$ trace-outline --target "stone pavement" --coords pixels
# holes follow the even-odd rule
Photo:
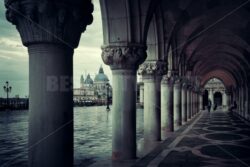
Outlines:
[[[205,111],[203,111],[192,121],[179,130],[157,147],[150,153],[136,162],[136,163],[130,166],[137,167],[157,167],[155,166],[164,167],[200,167],[198,166],[207,167],[243,167],[250,166],[250,128],[249,124],[227,112],[218,111],[209,113]]]

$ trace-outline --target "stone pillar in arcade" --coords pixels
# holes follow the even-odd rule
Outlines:
[[[140,66],[138,74],[142,76],[144,84],[144,139],[146,142],[149,141],[157,141],[161,140],[161,87],[161,83],[162,75],[167,73],[167,63],[166,63],[162,61],[146,61]]]
[[[79,1],[81,0],[72,0],[67,2],[58,0],[39,0],[35,1],[29,0],[6,0],[5,3],[7,10],[6,14],[7,20],[15,25],[21,37],[23,45],[28,48],[29,58],[29,97],[30,101],[29,110],[29,166],[43,167],[46,166],[73,166],[73,84],[72,80],[73,74],[73,57],[74,49],[78,47],[79,42],[81,35],[85,30],[87,25],[91,24],[93,19],[92,15],[93,7],[91,0]]]
[[[117,44],[115,45],[108,45],[102,47],[102,58],[105,64],[109,65],[111,67],[113,78],[113,84],[112,82],[113,89],[112,122],[113,126],[112,131],[112,160],[119,160],[132,159],[136,158],[136,108],[137,76],[137,70],[140,64],[143,63],[146,58],[146,46],[138,44],[128,45]]]

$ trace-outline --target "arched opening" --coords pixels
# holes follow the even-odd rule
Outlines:
[[[220,92],[215,92],[214,95],[214,105],[221,106],[222,106],[222,93]]]

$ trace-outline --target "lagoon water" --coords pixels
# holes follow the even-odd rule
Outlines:
[[[110,159],[112,146],[112,111],[107,112],[105,106],[97,106],[93,107],[80,107],[74,108],[74,152],[75,166],[88,166],[98,161]],[[28,158],[27,153],[28,131],[28,111],[13,111],[11,112],[0,112],[0,166],[27,166],[27,160]],[[141,140],[143,136],[143,109],[137,109],[137,141]]]

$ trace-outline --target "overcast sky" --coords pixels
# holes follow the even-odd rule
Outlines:
[[[2,87],[8,79],[13,89],[11,96],[19,95],[22,97],[28,95],[28,57],[27,50],[21,43],[20,37],[14,25],[6,21],[5,16],[5,12],[4,1],[0,0],[0,97],[6,97]],[[105,72],[111,81],[111,72],[109,66],[104,65],[101,58],[101,50],[100,48],[103,42],[102,29],[101,15],[100,8],[98,0],[93,0],[95,8],[93,15],[94,15],[94,21],[92,25],[87,27],[87,31],[82,34],[81,40],[79,46],[75,51],[74,58],[74,86],[75,88],[79,87],[80,83],[80,75],[82,74],[87,75],[89,72],[93,79],[96,73],[97,73],[100,66],[102,64]]]

